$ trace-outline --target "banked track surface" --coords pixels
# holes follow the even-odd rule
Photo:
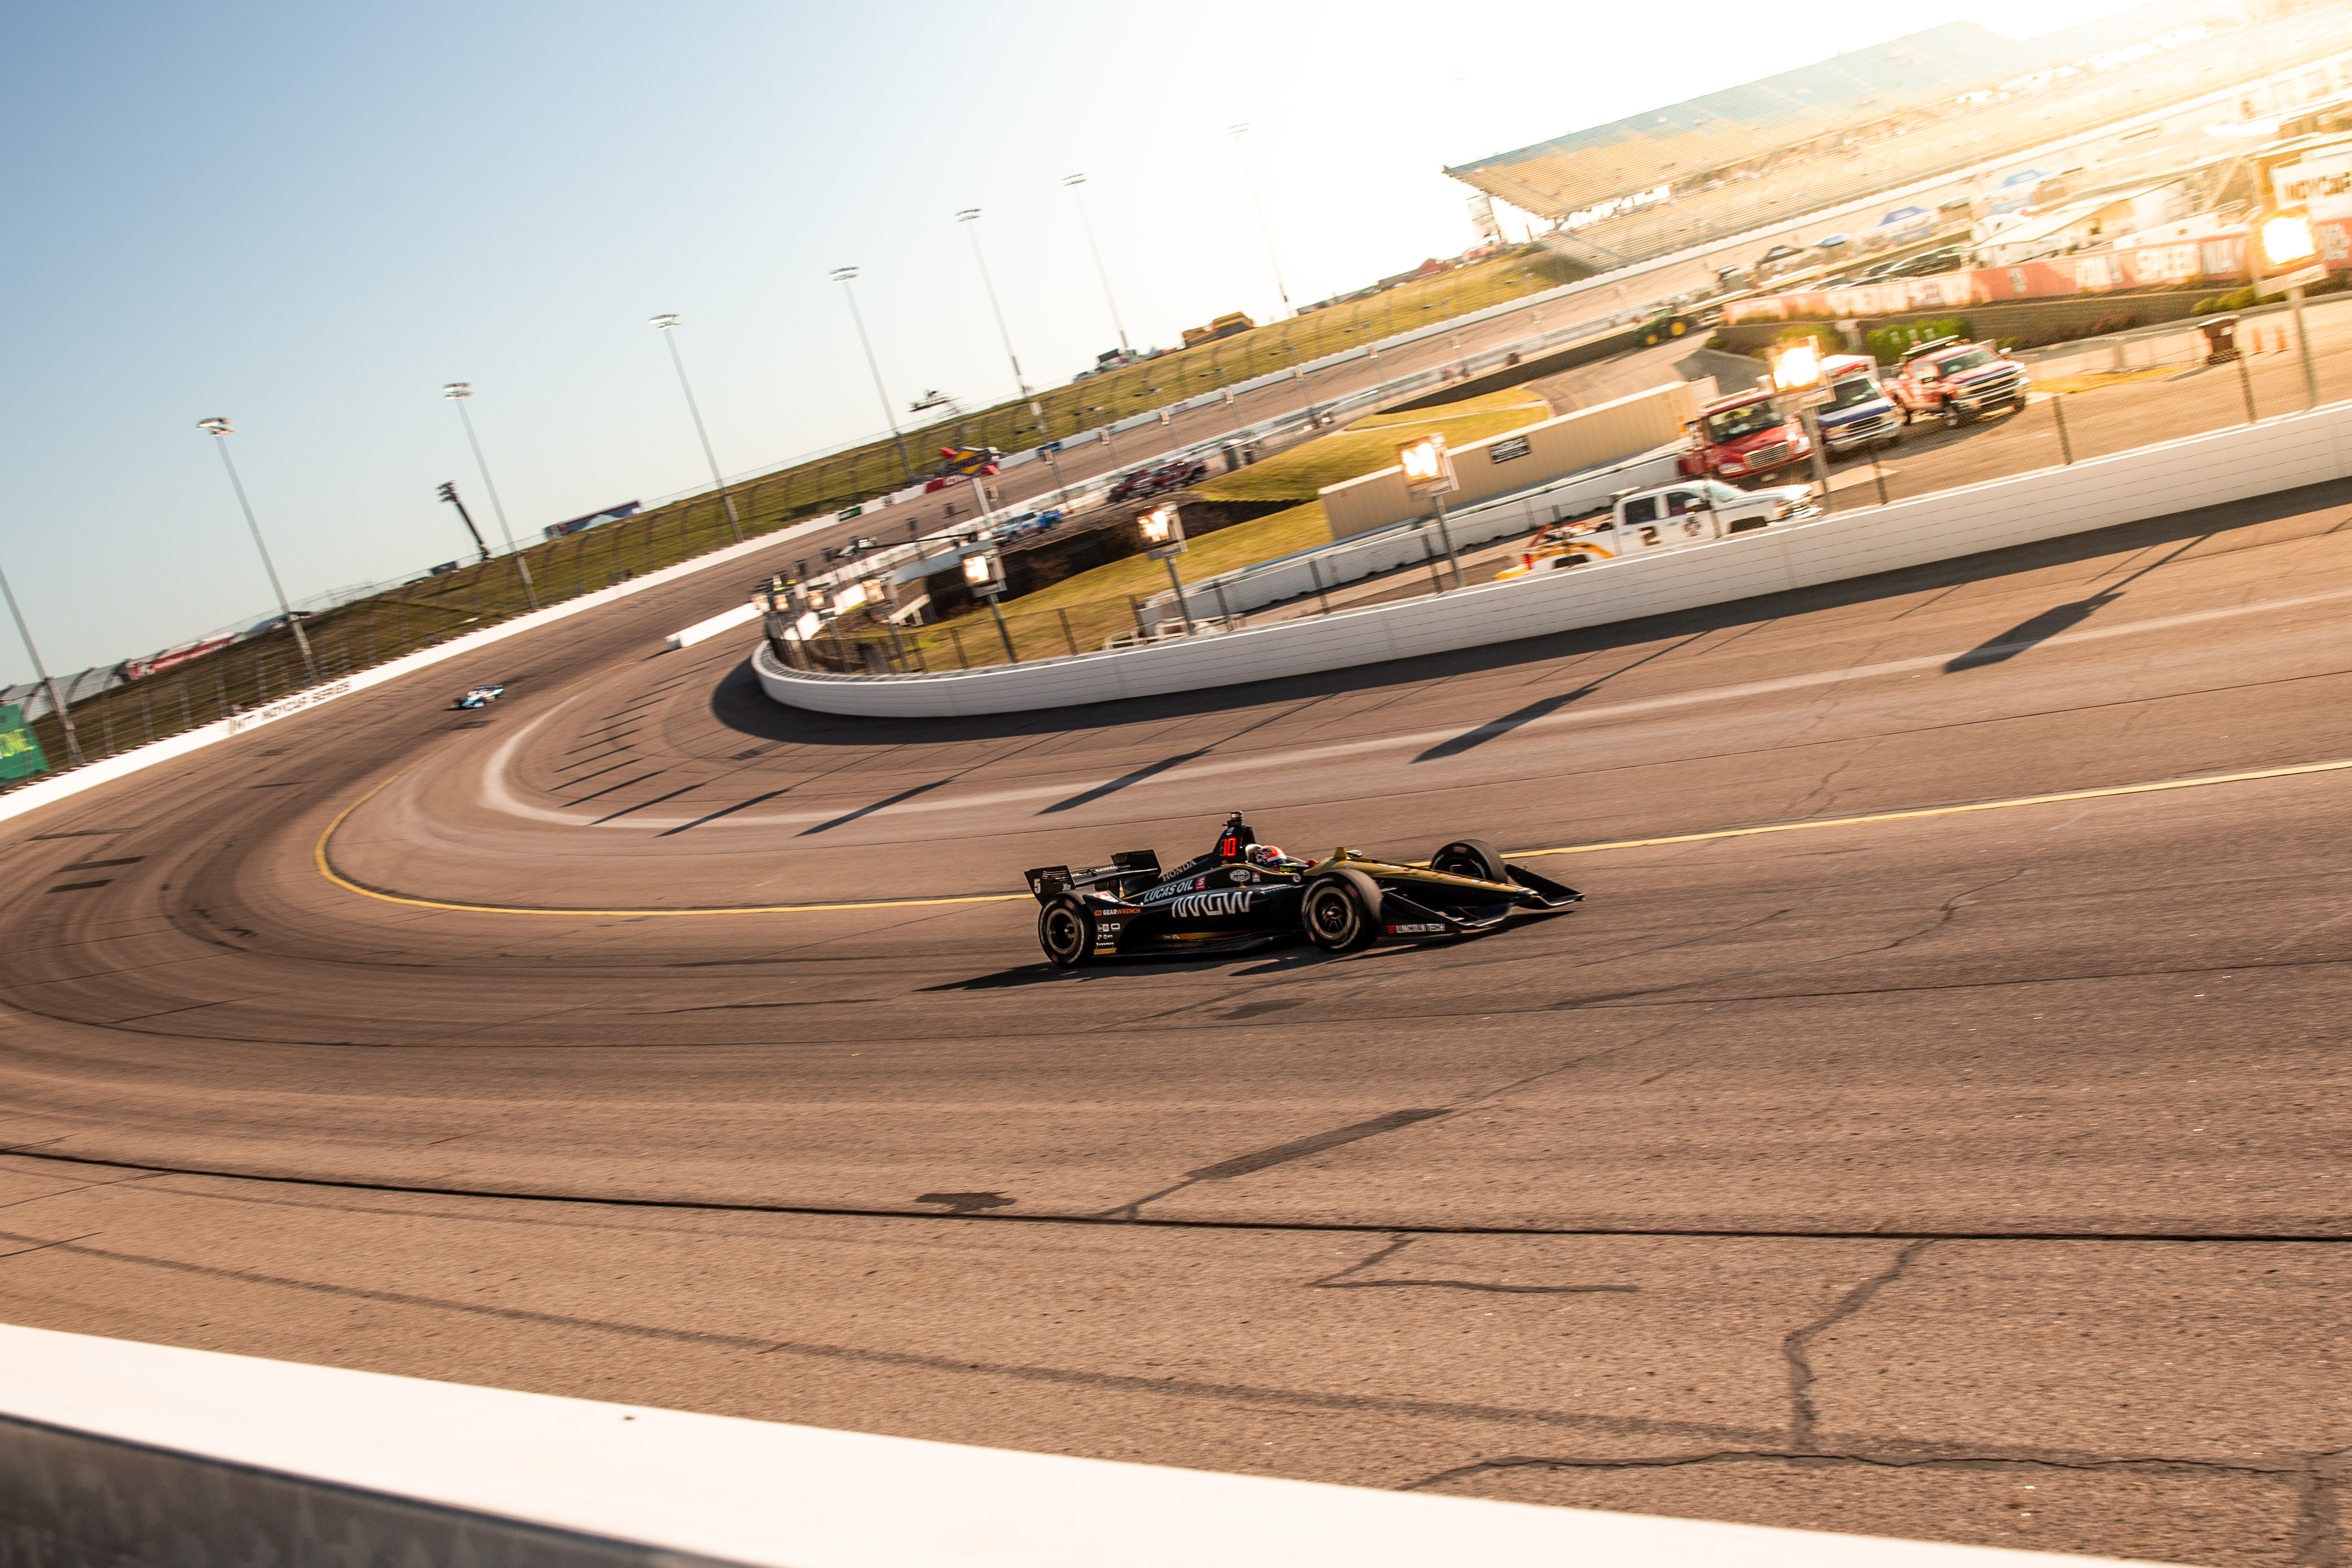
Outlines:
[[[0,1312],[16,1322],[418,1375],[957,1440],[1534,1500],[2205,1563],[2336,1563],[2348,1394],[2337,1343],[2346,1286],[2344,772],[2326,771],[1895,820],[1839,820],[2350,759],[2352,487],[2332,487],[1869,582],[1451,657],[1093,711],[906,726],[785,713],[757,697],[733,643],[653,656],[677,607],[659,595],[351,699],[14,822],[0,958]],[[1522,850],[1672,838],[1546,861],[1591,901],[1460,947],[1045,971],[1024,901],[988,900],[1029,865],[1196,849],[1230,808],[1291,849],[1424,852],[1462,831]],[[513,695],[483,716],[440,712],[445,689],[499,676]],[[1784,821],[1797,831],[1689,841],[1693,831]]]

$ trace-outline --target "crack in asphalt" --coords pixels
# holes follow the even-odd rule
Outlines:
[[[1785,1336],[1781,1353],[1787,1364],[1792,1413],[1790,1431],[1791,1445],[1801,1450],[1811,1449],[1817,1442],[1820,1417],[1811,1392],[1817,1377],[1809,1355],[1812,1341],[1830,1329],[1861,1312],[1884,1288],[1898,1280],[1934,1241],[1921,1239],[1906,1245],[1885,1269],[1848,1291],[1827,1313]]]
[[[1861,1230],[1826,1227],[1415,1223],[1269,1219],[1169,1219],[1125,1216],[1130,1205],[1101,1214],[1034,1212],[970,1216],[992,1221],[1063,1226],[1127,1223],[1175,1229],[1267,1233],[1582,1236],[1744,1239],[1832,1239],[2207,1244],[2214,1243],[2336,1245],[2352,1241],[2352,1219],[2340,1230],[2058,1229],[1875,1227]],[[580,1206],[622,1210],[648,1209],[713,1213],[751,1213],[898,1219],[938,1219],[937,1212],[886,1206],[825,1205],[568,1193],[429,1182],[398,1183],[164,1165],[90,1155],[39,1152],[60,1138],[0,1150],[13,1158],[247,1182],[261,1186]]]
[[[1132,1220],[1139,1218],[1141,1207],[1202,1182],[1230,1179],[1415,1124],[1455,1113],[1454,1108],[1401,1110],[1380,1117],[1282,1144],[1187,1172],[1181,1181],[1148,1196],[1103,1212],[1097,1218]]]
[[[2030,868],[2021,867],[1990,881],[1962,890],[1939,904],[1934,916],[1917,930],[1904,936],[1801,961],[1704,977],[1668,985],[1569,999],[1548,1004],[1549,1010],[1572,1010],[1604,1003],[1669,995],[1674,992],[1792,972],[1900,948],[1946,928],[1975,895],[2026,874]],[[1826,995],[1865,995],[1910,989],[1963,989],[1974,985],[2000,982],[1957,982],[1924,988],[1876,988],[1822,993]],[[1750,925],[1759,925],[1790,911],[1784,909]],[[1733,998],[1708,999],[1717,1001],[1778,998]]]
[[[1545,1286],[1515,1285],[1448,1279],[1402,1279],[1351,1280],[1348,1278],[1389,1258],[1424,1237],[1405,1236],[1355,1263],[1304,1284],[1306,1289],[1338,1289],[1420,1287],[1460,1289],[1481,1292],[1518,1294],[1639,1293],[1640,1287],[1629,1285],[1587,1285]]]
[[[1446,1417],[1613,1435],[1683,1437],[1721,1445],[1685,1453],[1605,1458],[1569,1455],[1506,1455],[1449,1468],[1392,1489],[1418,1492],[1486,1474],[1521,1469],[1627,1470],[1762,1462],[1901,1469],[2203,1474],[2279,1478],[2295,1485],[2298,1495],[2297,1563],[2326,1568],[2340,1561],[2333,1508],[2342,1449],[2232,1462],[2162,1456],[2081,1453],[2024,1446],[1966,1445],[1909,1440],[1808,1448],[1776,1441],[1774,1434],[1721,1424],[1548,1410],[1370,1394],[1344,1394],[972,1359],[629,1322],[337,1284],[84,1246],[99,1231],[64,1239],[0,1234],[0,1239],[30,1243],[0,1259],[51,1249],[168,1274],[268,1287],[299,1293],[448,1312],[480,1321],[549,1326],[660,1343],[808,1360],[986,1376],[1066,1387],[1228,1403],[1244,1407]]]

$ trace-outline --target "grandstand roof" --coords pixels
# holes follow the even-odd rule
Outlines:
[[[2024,44],[1972,23],[1958,22],[1856,50],[1791,71],[1448,169],[1447,173],[1531,213],[1552,218],[1837,133],[1861,129],[1912,109],[1925,109],[1967,92],[2138,42],[2213,14],[2216,0],[2158,0]]]

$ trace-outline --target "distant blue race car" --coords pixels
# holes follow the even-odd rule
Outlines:
[[[482,708],[503,695],[505,689],[502,685],[484,685],[475,686],[457,696],[449,706],[454,710],[470,710]]]

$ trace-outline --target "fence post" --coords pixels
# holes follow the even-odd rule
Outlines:
[[[1883,507],[1889,504],[1889,497],[1882,466],[1879,459],[1877,444],[1874,440],[1865,444],[1865,449],[1871,463],[1880,503]]]
[[[2246,352],[2242,350],[2236,350],[2235,361],[2241,382],[2248,424],[2259,422],[2248,368]]]
[[[951,623],[947,626],[959,661],[960,667],[967,669],[971,667],[969,659],[961,639],[960,631]]]
[[[2056,423],[2057,434],[2061,443],[2063,464],[2070,466],[2073,461],[2070,438],[2063,409],[2064,393],[2059,393],[2053,396],[2051,401]]]
[[[1321,578],[1318,558],[1309,557],[1310,580],[1318,599],[1321,615],[1328,615],[1331,613],[1328,591]]]
[[[1019,660],[1010,632],[998,602],[999,595],[992,593],[986,596],[987,601],[1007,656],[1008,663],[1018,664]]]
[[[1056,612],[1071,654],[1076,657],[1079,651],[1075,640],[1075,635],[1066,609],[1057,608]]]

